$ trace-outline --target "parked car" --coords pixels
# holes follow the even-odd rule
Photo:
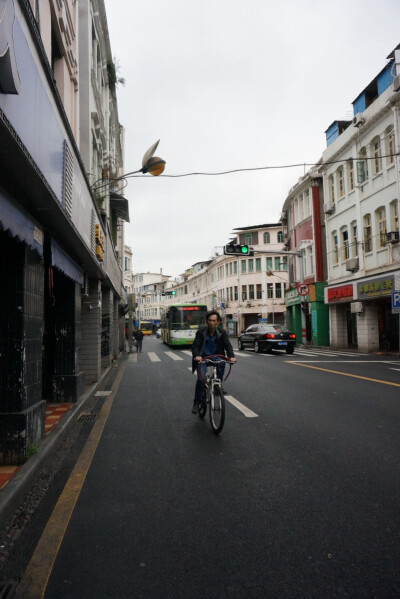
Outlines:
[[[238,338],[238,349],[243,350],[247,348],[253,348],[255,352],[260,352],[265,351],[269,353],[273,350],[282,350],[289,354],[293,354],[296,342],[296,335],[285,327],[277,324],[255,324],[248,327],[246,331],[242,332]]]
[[[157,339],[161,338],[161,328],[158,328],[156,332],[156,338],[159,338]]]

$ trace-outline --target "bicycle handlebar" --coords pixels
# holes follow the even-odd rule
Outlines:
[[[202,361],[198,363],[202,363],[219,364],[217,363],[221,360],[213,360],[213,358],[218,358],[223,360],[227,363],[231,365],[235,364],[237,362],[230,362],[231,358],[227,357],[228,356],[217,354],[214,355],[211,355],[207,356],[201,360]]]
[[[231,371],[232,365],[237,362],[231,362],[229,357],[224,356],[226,355],[214,354],[216,355],[210,355],[204,358],[203,357],[201,361],[197,361],[197,370],[200,377],[204,383],[206,383],[201,372],[200,364],[203,364],[217,366],[221,361],[225,361],[229,366],[229,370],[224,380],[226,381]],[[218,358],[218,360],[213,360],[213,358]]]

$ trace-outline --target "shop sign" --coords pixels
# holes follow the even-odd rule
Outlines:
[[[391,295],[392,291],[394,291],[394,281],[393,277],[380,277],[380,278],[372,280],[365,281],[361,283],[358,283],[358,299],[365,299]]]
[[[290,306],[301,303],[301,298],[296,288],[290,290],[285,293],[285,304],[286,306]]]
[[[336,287],[327,289],[327,303],[333,303],[344,302],[349,301],[353,299],[353,284],[349,284]]]

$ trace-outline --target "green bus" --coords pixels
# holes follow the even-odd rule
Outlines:
[[[205,325],[205,317],[207,310],[207,306],[198,304],[176,304],[168,306],[161,316],[161,335],[163,342],[171,346],[179,346],[190,345],[193,343],[197,329],[201,326]]]

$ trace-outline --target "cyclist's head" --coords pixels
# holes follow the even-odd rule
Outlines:
[[[220,314],[215,310],[211,310],[206,313],[206,322],[208,326],[212,328],[216,328],[216,327],[221,320]]]

